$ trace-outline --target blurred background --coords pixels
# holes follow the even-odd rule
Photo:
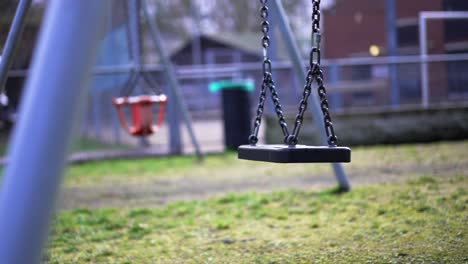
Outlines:
[[[468,0],[435,0],[415,1],[393,0],[323,0],[322,13],[322,59],[333,120],[342,145],[365,145],[462,139],[468,136],[468,18],[451,18],[454,11],[468,11]],[[262,55],[259,11],[257,1],[163,0],[149,0],[148,11],[159,27],[164,53],[174,65],[180,95],[189,111],[196,138],[203,152],[220,152],[227,149],[225,117],[242,115],[250,121],[254,113],[262,77],[261,68]],[[127,151],[151,149],[153,154],[187,154],[195,151],[182,117],[169,88],[169,81],[147,25],[143,20],[138,27],[130,27],[127,0],[114,0],[111,7],[113,11],[108,23],[106,37],[102,42],[94,73],[93,88],[89,91],[86,110],[72,151],[81,153]],[[160,132],[144,137],[133,137],[122,128],[112,100],[127,93],[130,71],[139,67],[155,81],[150,84],[138,79],[130,90],[132,95],[147,94],[148,90],[169,95],[166,120]],[[5,153],[8,139],[15,122],[23,88],[47,1],[36,0],[28,13],[27,23],[6,84],[6,91],[0,98],[0,128],[1,154]],[[290,120],[294,117],[305,81],[296,77],[283,37],[277,25],[278,18],[271,14],[272,39],[271,54],[275,79],[286,115]],[[311,3],[305,0],[290,0],[283,3],[305,65],[308,61],[311,25],[310,17]],[[249,108],[248,114],[223,108],[222,86],[227,83],[248,94],[249,102],[233,102]],[[0,45],[4,45],[18,0],[0,1]],[[281,142],[281,131],[278,127],[272,107],[269,104],[261,134],[262,140],[268,143]],[[301,143],[319,144],[317,129],[309,113],[300,139]],[[131,115],[128,109],[123,113],[131,123]],[[247,140],[248,132],[240,135]],[[154,114],[160,110],[155,106]]]

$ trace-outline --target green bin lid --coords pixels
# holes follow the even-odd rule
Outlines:
[[[209,91],[213,93],[217,92],[221,90],[242,90],[247,92],[251,92],[255,90],[255,86],[253,82],[251,81],[220,81],[216,82],[210,83],[209,87]]]

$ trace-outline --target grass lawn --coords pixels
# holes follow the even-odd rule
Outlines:
[[[318,174],[332,174],[331,166],[327,164],[278,164],[238,160],[235,152],[231,152],[224,155],[218,155],[208,156],[204,163],[199,164],[195,157],[188,156],[152,159],[115,161],[105,161],[72,166],[65,177],[66,186],[83,186],[100,184],[111,185],[133,182],[139,183],[153,181],[157,179],[192,178],[198,179],[206,177],[217,178],[258,177],[262,175],[273,176],[282,176]],[[374,177],[382,176],[381,170],[397,170],[401,168],[410,169],[420,174],[422,168],[447,167],[453,168],[468,163],[468,140],[459,142],[442,142],[430,144],[415,144],[392,146],[394,145],[352,148],[352,163],[344,164],[345,170],[356,172],[360,175],[364,173]]]
[[[115,145],[103,143],[95,139],[87,138],[77,138],[73,143],[71,148],[71,152],[84,152],[89,151],[110,150],[120,150],[125,149],[130,147],[123,145]]]
[[[51,263],[289,263],[463,263],[468,261],[467,228],[468,177],[460,175],[441,179],[424,176],[406,183],[378,185],[359,187],[348,193],[338,194],[332,190],[319,192],[299,191],[286,191],[263,194],[253,192],[245,194],[231,194],[220,198],[203,201],[176,202],[160,208],[146,209],[102,209],[96,210],[80,209],[59,213],[53,229],[48,254],[44,257]]]
[[[81,194],[83,201],[77,201],[71,209],[60,211],[55,219],[47,254],[43,257],[50,263],[363,263],[468,263],[468,247],[466,238],[468,231],[468,141],[443,143],[353,148],[353,163],[345,165],[355,187],[351,192],[340,194],[333,190],[298,188],[291,181],[305,178],[304,184],[313,181],[333,181],[330,165],[280,165],[242,161],[237,160],[234,153],[210,157],[202,164],[197,164],[193,157],[172,158],[152,160],[101,162],[72,166],[65,177],[64,197]],[[169,196],[177,192],[186,192],[190,200],[170,199],[168,204],[159,205],[152,202],[130,203],[134,197],[140,198],[164,191]],[[190,195],[193,190],[213,191],[234,184],[240,189],[227,189],[220,194],[201,199]],[[262,189],[256,192],[237,184],[241,182],[245,185],[253,184],[252,178],[261,180],[253,189],[279,181],[280,188]],[[100,204],[95,207],[87,200],[100,200]]]
[[[105,150],[115,150],[128,148],[127,146],[121,145],[113,145],[102,143],[97,140],[92,139],[88,138],[77,138],[73,143],[71,149],[72,152],[90,151]],[[8,138],[2,138],[0,141],[0,156],[4,156],[7,152],[8,148],[7,143],[8,145]]]

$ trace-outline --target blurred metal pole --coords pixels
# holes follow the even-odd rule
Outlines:
[[[280,0],[272,0],[270,3],[272,8],[276,13],[278,25],[282,33],[283,38],[294,68],[294,72],[296,73],[299,80],[305,80],[306,76],[306,71],[293,34],[290,27],[285,11]],[[328,144],[326,135],[323,123],[322,124],[323,116],[320,107],[315,96],[310,101],[309,109],[312,113],[315,124],[319,129],[321,138],[324,144]],[[340,189],[346,191],[350,190],[351,186],[342,165],[338,163],[334,163],[332,164]]]
[[[97,141],[102,141],[102,123],[103,125],[102,110],[101,97],[102,93],[101,91],[96,89],[92,89],[92,91],[90,91],[91,97],[92,111],[94,134],[95,138],[99,140]]]
[[[130,35],[131,51],[133,63],[135,67],[135,71],[137,75],[142,74],[142,62],[141,60],[142,54],[141,47],[142,49],[141,35],[141,31],[140,16],[139,16],[141,4],[141,0],[128,0],[128,4],[129,30]],[[142,147],[149,147],[150,143],[147,137],[139,137],[140,145]],[[138,88],[139,84],[137,81],[135,84],[136,88]]]
[[[16,49],[20,40],[24,27],[27,13],[31,5],[32,0],[21,0],[18,5],[12,24],[5,43],[0,62],[0,93],[4,91],[9,69],[10,69]]]
[[[199,8],[197,4],[196,0],[191,0],[191,5],[193,20],[194,20],[193,27],[193,33],[192,40],[193,38],[192,57],[192,64],[196,64],[197,65],[202,64],[202,60],[201,41],[201,37],[202,33],[200,27],[200,19]]]
[[[95,60],[99,42],[104,33],[108,1],[83,0],[73,1],[54,0],[49,2],[38,44],[34,54],[30,76],[27,82],[19,116],[19,120],[14,131],[9,157],[10,162],[6,168],[0,196],[0,263],[41,263],[41,250],[46,244],[49,224],[54,210],[54,206],[64,169],[65,161],[74,129],[78,129],[79,114],[82,109],[91,74],[91,68]]]
[[[420,45],[421,69],[420,67],[421,81],[422,88],[421,95],[421,101],[423,109],[429,107],[429,89],[428,72],[427,53],[428,55],[427,40],[427,28],[426,20],[420,13],[419,18],[419,39]]]
[[[168,84],[167,77],[164,84],[164,88],[169,87],[167,90],[167,95],[169,99],[167,106],[166,120],[167,120],[169,131],[169,153],[172,155],[178,155],[183,154],[183,144],[181,134],[181,115],[177,105],[171,100],[177,96],[174,92],[170,87],[170,83]],[[145,4],[147,3],[142,3]]]
[[[115,1],[109,1],[109,5],[108,9],[110,13],[107,23],[108,33],[107,31],[108,37],[106,47],[110,52],[110,54],[116,54],[115,44],[116,44],[115,36],[119,31],[116,30],[113,25],[114,23],[114,16],[116,8],[114,8]],[[121,126],[118,117],[119,116],[115,114],[111,116],[111,124],[113,132],[113,144],[117,145],[121,145]],[[119,75],[110,75],[111,82],[113,87],[119,87],[120,83],[117,77]]]
[[[386,0],[385,4],[387,31],[387,41],[388,55],[391,58],[398,56],[398,38],[396,20],[397,20],[396,7],[396,0]],[[392,107],[400,107],[400,89],[398,81],[398,65],[393,63],[389,65],[390,83],[390,97]]]
[[[329,67],[329,73],[328,71],[329,79],[329,83],[331,84],[335,84],[339,82],[341,77],[340,76],[341,68],[342,67],[337,64],[331,64]],[[333,93],[330,97],[331,101],[330,103],[335,110],[342,110],[344,106],[343,96],[339,93]]]
[[[183,154],[183,143],[181,139],[181,119],[178,107],[171,99],[176,97],[176,93],[175,95],[172,88],[171,90],[168,81],[166,77],[164,84],[164,87],[167,88],[167,94],[170,101],[168,102],[167,107],[167,112],[166,119],[169,126],[169,151],[171,155],[178,155]]]
[[[166,55],[162,46],[158,28],[154,20],[150,16],[147,6],[146,1],[142,6],[144,15],[149,27],[150,34],[162,64],[163,64],[169,84],[169,87],[175,96],[171,99],[175,101],[175,102],[182,115],[197,156],[199,159],[203,159],[203,155],[201,151],[200,146],[198,142],[192,126],[192,121],[186,104],[184,99],[180,93],[180,86],[177,79],[175,71],[169,59]]]

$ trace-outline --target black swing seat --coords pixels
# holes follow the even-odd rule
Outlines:
[[[351,161],[351,149],[347,147],[323,146],[316,146],[298,145],[294,146],[282,145],[241,145],[238,149],[238,158],[247,160],[280,163],[347,163]]]

